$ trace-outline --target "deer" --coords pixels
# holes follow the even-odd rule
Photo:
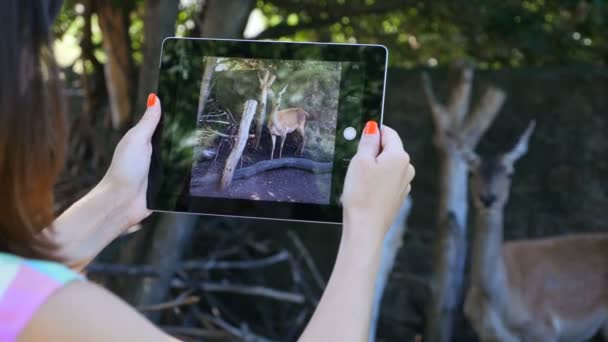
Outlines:
[[[270,92],[274,99],[271,108],[271,117],[267,126],[271,135],[272,143],[271,160],[273,160],[274,153],[276,142],[276,136],[281,138],[279,154],[279,158],[282,158],[282,152],[287,135],[296,131],[302,136],[302,142],[297,153],[302,156],[306,142],[305,125],[309,115],[303,108],[290,108],[279,110],[282,96],[287,89],[287,85],[277,94],[279,95],[275,97],[271,89]]]
[[[508,199],[515,162],[527,152],[529,140],[535,125],[533,120],[511,151],[488,158],[480,158],[473,152],[466,152],[464,157],[467,161],[471,172],[470,188],[476,215],[472,256],[471,279],[464,306],[465,315],[482,341],[541,341],[545,342],[562,341],[581,341],[591,338],[600,331],[608,342],[608,234],[574,234],[567,236],[503,242],[504,209]]]

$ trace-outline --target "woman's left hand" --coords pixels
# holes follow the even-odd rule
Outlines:
[[[109,199],[115,203],[123,205],[128,227],[133,226],[148,216],[152,213],[147,209],[146,196],[148,181],[148,175],[152,150],[151,139],[161,117],[161,102],[155,94],[150,94],[147,101],[148,108],[138,123],[125,134],[118,144],[114,152],[110,167],[101,182],[110,189],[113,198]]]

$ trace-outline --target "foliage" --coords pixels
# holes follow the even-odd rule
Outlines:
[[[492,68],[552,65],[571,63],[605,64],[608,45],[605,35],[608,23],[606,17],[608,10],[603,0],[585,1],[558,1],[536,0],[515,1],[483,0],[461,1],[444,0],[428,2],[422,1],[360,0],[350,1],[338,0],[332,1],[260,0],[257,5],[265,15],[268,27],[260,36],[267,38],[345,42],[378,43],[386,45],[390,51],[390,65],[412,67],[419,65],[435,66],[445,64],[456,58],[467,58],[475,60],[481,68]]]

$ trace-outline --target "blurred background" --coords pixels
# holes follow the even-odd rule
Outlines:
[[[448,158],[437,141],[428,96],[423,90],[422,73],[426,72],[440,102],[455,98],[467,69],[474,75],[471,91],[463,95],[473,108],[483,101],[487,89],[499,89],[505,98],[493,111],[489,127],[474,147],[482,155],[508,151],[531,120],[537,120],[528,153],[516,166],[509,203],[505,211],[505,240],[521,239],[589,232],[608,232],[608,161],[608,101],[605,95],[608,90],[608,4],[602,0],[472,0],[468,1],[352,0],[181,0],[98,0],[78,1],[66,0],[55,26],[55,51],[65,85],[71,131],[69,159],[57,189],[57,211],[63,210],[95,185],[107,169],[116,142],[144,111],[147,93],[155,91],[162,38],[169,36],[236,38],[383,44],[389,48],[389,67],[384,122],[399,131],[418,171],[411,197],[414,205],[398,226],[408,225],[405,234],[395,237],[402,244],[391,261],[377,320],[377,333],[369,340],[388,341],[415,341],[436,323],[431,310],[438,272],[461,272],[464,290],[468,285],[468,246],[475,229],[465,219],[474,216],[474,208],[459,213],[463,238],[458,257],[465,266],[463,270],[441,270],[435,250],[444,233],[441,223],[445,209],[439,204],[446,195],[445,162]],[[87,270],[89,277],[104,285],[135,306],[166,331],[186,340],[233,341],[295,341],[319,300],[335,258],[341,227],[317,224],[272,222],[156,213],[104,251]],[[436,340],[476,341],[476,336],[462,315],[462,294],[456,293],[448,337]]]

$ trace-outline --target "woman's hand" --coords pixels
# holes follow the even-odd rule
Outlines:
[[[151,138],[161,117],[161,103],[155,94],[150,94],[147,101],[148,108],[137,125],[130,129],[120,141],[115,149],[111,164],[102,181],[106,185],[113,190],[112,193],[115,198],[108,199],[125,205],[124,209],[127,220],[127,226],[133,226],[151,214],[147,208],[146,195],[149,169],[152,151]]]
[[[380,133],[376,122],[371,121],[366,124],[356,155],[352,158],[347,172],[342,199],[344,210],[344,223],[345,229],[356,230],[352,232],[345,231],[344,233],[363,234],[365,238],[373,237],[382,239],[392,223],[405,198],[411,189],[410,183],[414,177],[415,173],[414,167],[410,164],[410,159],[396,131],[384,125]]]

